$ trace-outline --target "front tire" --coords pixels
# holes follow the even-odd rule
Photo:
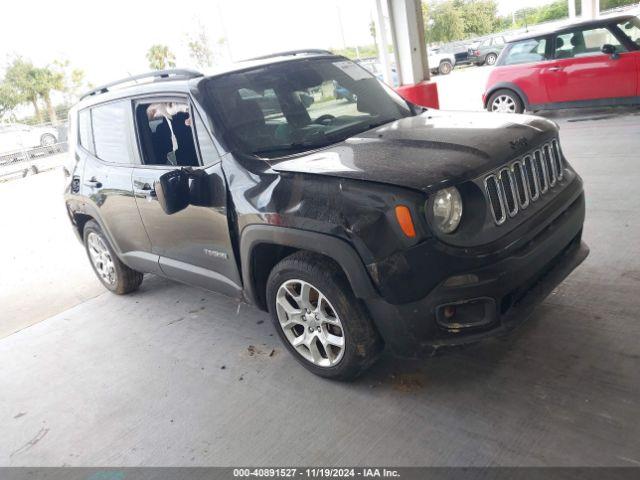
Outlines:
[[[323,256],[307,252],[298,252],[284,259],[273,268],[267,282],[267,301],[273,324],[286,347],[303,366],[316,375],[337,380],[352,380],[367,369],[378,357],[382,349],[382,342],[363,304],[354,295],[341,269],[335,263]]]
[[[499,89],[491,95],[487,104],[487,108],[490,112],[501,113],[523,113],[524,109],[522,100],[516,92],[506,89]]]
[[[130,268],[120,261],[100,227],[95,221],[91,220],[84,225],[83,236],[84,242],[88,257],[96,275],[103,285],[109,290],[116,294],[122,295],[130,293],[138,289],[143,279],[143,274]]]
[[[444,61],[441,61],[439,66],[438,71],[441,75],[448,75],[453,70],[453,66],[451,62],[446,60],[442,60]]]

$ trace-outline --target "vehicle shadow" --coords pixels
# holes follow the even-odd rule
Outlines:
[[[479,392],[490,397],[498,391],[506,392],[518,392],[518,396],[523,396],[527,392],[534,396],[545,395],[554,390],[570,396],[572,391],[588,390],[591,383],[607,376],[612,366],[606,361],[595,367],[589,358],[603,351],[615,351],[615,346],[610,344],[610,340],[588,325],[598,321],[598,315],[559,304],[544,303],[517,329],[506,336],[487,339],[477,343],[451,349],[444,349],[433,357],[422,359],[403,359],[386,352],[372,368],[355,382],[359,387],[422,396],[446,396],[452,393],[471,396]],[[581,322],[582,326],[575,328]]]
[[[588,108],[560,110],[542,111],[534,114],[556,121],[571,122],[593,121],[604,120],[631,115],[640,115],[640,106],[619,106],[617,107],[608,107]]]

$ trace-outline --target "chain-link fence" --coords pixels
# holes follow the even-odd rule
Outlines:
[[[60,154],[66,152],[68,148],[67,139],[67,124],[63,123],[56,125],[47,124],[31,125],[20,123],[1,123],[0,128],[0,181],[16,177],[24,176],[61,165],[60,161],[53,161],[61,158]]]

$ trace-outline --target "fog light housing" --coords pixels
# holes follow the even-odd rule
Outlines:
[[[436,320],[439,325],[451,331],[458,331],[462,329],[482,327],[493,323],[497,317],[496,303],[493,298],[485,297],[480,297],[441,305],[436,308]]]

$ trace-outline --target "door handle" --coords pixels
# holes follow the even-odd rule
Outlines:
[[[98,180],[97,180],[95,176],[93,177],[87,181],[84,182],[84,185],[89,187],[96,188],[100,188],[102,187],[102,183]]]
[[[147,199],[157,198],[157,195],[151,184],[146,182],[140,188],[141,192],[143,192]]]
[[[548,71],[552,72],[555,72],[563,70],[563,67],[553,66],[555,67],[550,67],[549,66]]]

